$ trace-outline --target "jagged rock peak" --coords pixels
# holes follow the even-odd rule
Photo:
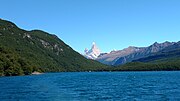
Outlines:
[[[89,50],[86,48],[84,51],[84,56],[89,59],[95,59],[101,54],[100,50],[97,46],[95,42],[93,42],[92,45],[91,49]]]

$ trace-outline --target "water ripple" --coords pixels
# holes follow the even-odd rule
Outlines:
[[[180,100],[180,71],[175,71],[173,72],[93,72],[89,73],[85,72],[75,73],[77,72],[69,73],[49,73],[41,75],[33,76],[28,76],[6,77],[0,77],[0,99],[3,101],[15,101],[13,100],[22,101],[62,101],[128,101],[126,100],[135,101],[154,100],[158,101],[175,100]]]

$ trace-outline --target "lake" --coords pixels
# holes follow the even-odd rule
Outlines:
[[[149,100],[164,101],[168,100],[172,101],[176,101],[180,100],[180,71],[157,71],[152,72],[69,72],[53,73],[49,73],[38,75],[24,76],[4,77],[0,77],[0,100],[3,101],[127,101],[125,100],[140,101]]]

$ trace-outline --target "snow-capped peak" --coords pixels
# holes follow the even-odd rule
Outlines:
[[[93,42],[92,45],[91,49],[89,51],[87,48],[83,51],[85,52],[84,55],[86,57],[89,59],[95,59],[100,55],[100,51],[95,42]]]

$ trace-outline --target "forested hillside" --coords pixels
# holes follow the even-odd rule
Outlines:
[[[74,50],[55,35],[39,30],[36,30],[28,31],[18,28],[14,23],[4,20],[0,20],[0,44],[6,51],[6,49],[11,50],[12,55],[16,54],[18,56],[13,58],[18,62],[18,59],[23,59],[24,61],[28,61],[31,68],[35,68],[42,69],[42,71],[48,72],[69,71],[80,71],[93,70],[100,69],[105,67],[105,65],[93,60],[89,60],[85,58]],[[4,69],[4,65],[0,67]],[[5,56],[0,58],[5,59]],[[9,51],[7,51],[7,54],[9,54]],[[22,66],[18,66],[20,67],[24,68]],[[21,71],[20,74],[22,74]]]

